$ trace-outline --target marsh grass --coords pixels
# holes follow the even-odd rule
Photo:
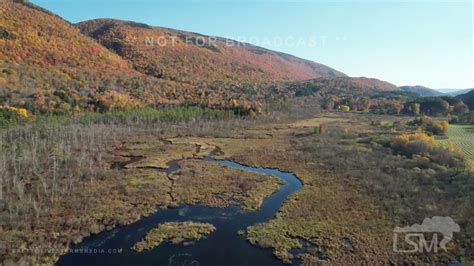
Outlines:
[[[326,130],[325,134],[293,134],[288,143],[283,142],[276,147],[268,147],[255,151],[256,154],[234,158],[255,166],[255,164],[286,169],[298,175],[304,182],[304,188],[285,203],[276,218],[266,223],[254,225],[247,229],[247,237],[250,242],[265,247],[272,248],[277,257],[288,262],[294,258],[290,251],[299,247],[297,239],[301,238],[325,249],[331,263],[338,264],[358,264],[363,263],[371,264],[370,258],[376,258],[377,262],[400,260],[399,254],[391,254],[391,236],[394,226],[404,226],[422,222],[426,218],[437,216],[450,216],[461,226],[461,233],[457,234],[448,252],[437,254],[416,254],[404,261],[424,263],[448,263],[464,257],[468,259],[472,258],[474,227],[472,221],[474,200],[473,185],[474,175],[463,163],[449,164],[436,158],[441,153],[449,150],[438,148],[427,154],[415,154],[411,156],[399,155],[390,145],[390,140],[397,136],[412,130],[406,127],[387,128],[379,123],[370,123],[374,119],[381,119],[385,117],[367,116],[352,117],[352,122],[336,120],[331,122],[325,121]],[[356,248],[354,253],[345,250],[340,240],[345,238],[350,238]],[[316,260],[317,254],[311,254]]]
[[[104,185],[103,180],[110,180],[117,176],[116,170],[111,168],[113,150],[123,142],[133,136],[147,135],[157,137],[196,134],[208,135],[217,134],[229,136],[234,131],[256,121],[236,117],[225,111],[204,109],[195,107],[178,107],[176,108],[154,109],[148,108],[100,114],[96,113],[83,113],[76,116],[38,116],[34,122],[20,122],[16,120],[0,126],[0,225],[2,229],[11,232],[19,231],[25,237],[47,217],[56,217],[57,211],[65,208],[64,204],[69,204],[70,211],[75,212],[74,208],[90,208],[97,199],[85,197],[98,186]],[[27,246],[31,244],[40,245],[40,243],[19,243],[15,237],[8,239],[12,234],[0,236],[2,243],[9,245],[14,243]],[[27,253],[19,252],[15,256],[22,256]],[[51,240],[43,240],[50,244]],[[7,247],[7,253],[12,247]]]
[[[139,169],[120,171],[111,166],[118,161],[128,159],[116,154],[126,143],[131,144],[135,141],[161,140],[183,136],[208,137],[241,138],[246,129],[270,122],[295,119],[310,114],[311,108],[299,112],[300,105],[294,105],[289,112],[284,107],[253,118],[236,116],[227,111],[204,109],[199,107],[147,108],[114,111],[107,113],[82,113],[75,115],[42,115],[34,117],[34,121],[25,121],[9,119],[10,123],[0,125],[0,220],[2,251],[0,258],[1,263],[52,264],[71,243],[78,243],[85,237],[116,225],[123,225],[137,220],[142,215],[153,212],[157,205],[166,206],[170,200],[167,194],[170,185],[167,176],[158,176],[150,179],[142,177]],[[62,248],[50,254],[47,247]],[[244,183],[242,189],[248,189]]]
[[[135,244],[131,249],[140,252],[152,249],[157,246],[166,241],[170,241],[174,244],[179,244],[185,241],[196,241],[201,239],[215,231],[216,229],[212,224],[206,223],[201,223],[189,221],[185,222],[168,222],[160,224],[157,228],[151,230],[143,240]]]
[[[76,186],[78,182],[92,182],[109,171],[109,166],[105,158],[111,151],[112,146],[131,135],[151,131],[156,135],[165,134],[209,134],[236,128],[245,123],[241,119],[233,117],[228,112],[191,107],[159,110],[149,108],[129,111],[119,111],[105,114],[91,113],[85,113],[75,117],[57,116],[40,116],[35,122],[22,125],[16,124],[0,129],[0,202],[1,220],[3,224],[14,224],[20,221],[27,223],[32,220],[32,215],[36,216],[47,213],[54,205],[57,197],[61,197],[70,193]]]

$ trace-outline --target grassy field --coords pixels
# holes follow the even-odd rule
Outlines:
[[[447,134],[447,139],[440,142],[453,144],[461,148],[465,155],[467,159],[473,161],[474,159],[474,126],[470,125],[450,125]]]

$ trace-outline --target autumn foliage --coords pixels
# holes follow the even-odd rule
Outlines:
[[[29,122],[34,120],[34,116],[31,115],[25,108],[21,108],[13,107],[6,105],[8,106],[0,106],[0,126],[15,124],[24,123]]]
[[[453,145],[442,145],[436,142],[435,138],[425,133],[410,133],[408,134],[402,134],[392,139],[390,143],[391,148],[397,153],[410,157],[422,156],[423,157],[428,158],[437,164],[449,166],[458,166],[464,164],[463,153],[459,148]]]
[[[0,3],[0,100],[0,104],[24,108],[35,114],[45,113],[72,114],[84,111],[125,109],[140,106],[165,106],[190,105],[208,108],[231,110],[236,114],[254,116],[262,112],[263,104],[287,102],[291,98],[308,97],[326,110],[342,109],[358,112],[369,112],[379,114],[424,114],[428,115],[461,114],[469,111],[462,101],[444,97],[412,100],[409,95],[402,92],[395,85],[376,79],[347,77],[342,73],[323,65],[259,47],[230,40],[146,25],[134,22],[104,19],[88,21],[73,25],[61,18],[29,2],[5,0]]]
[[[264,49],[259,47],[230,40],[147,25],[133,22],[107,19],[97,19],[80,23],[76,26],[85,34],[95,39],[100,43],[129,61],[138,71],[158,78],[194,84],[209,84],[216,81],[245,82],[253,82],[275,80],[301,80],[332,76],[343,76],[345,75],[326,66],[292,56]]]
[[[109,91],[102,94],[97,97],[97,102],[96,106],[104,111],[107,110],[130,109],[134,107],[140,106],[140,102],[138,100],[134,99],[127,94],[122,93],[115,91]]]
[[[435,139],[431,136],[424,133],[414,133],[412,134],[402,134],[394,138],[391,142],[391,146],[394,150],[403,154],[408,155],[428,153],[435,143]]]

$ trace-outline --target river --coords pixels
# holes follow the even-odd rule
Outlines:
[[[286,181],[279,190],[265,199],[260,209],[252,212],[242,211],[239,206],[232,206],[225,208],[212,208],[200,205],[183,205],[173,209],[159,210],[150,216],[142,218],[137,222],[86,238],[82,243],[72,247],[72,251],[61,257],[56,265],[117,265],[178,265],[182,266],[191,265],[224,265],[228,266],[237,265],[282,265],[283,263],[275,258],[270,249],[263,249],[252,245],[242,236],[237,233],[251,225],[268,221],[274,217],[286,199],[293,193],[301,189],[303,185],[293,173],[283,172],[275,169],[247,166],[228,160],[216,160],[208,158],[208,160],[222,164],[229,167],[279,177]],[[161,223],[173,221],[193,221],[213,224],[216,228],[215,232],[191,245],[186,246],[165,243],[149,251],[138,253],[130,249],[134,244],[144,238],[149,230]],[[169,167],[176,171],[175,164]]]

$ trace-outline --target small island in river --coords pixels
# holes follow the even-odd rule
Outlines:
[[[196,241],[201,239],[215,231],[216,228],[211,224],[207,223],[200,223],[189,221],[184,222],[169,222],[161,224],[157,227],[151,230],[143,240],[135,244],[132,249],[138,252],[140,252],[152,249],[157,246],[158,246],[164,242],[169,241],[175,244],[179,244],[185,241]]]

